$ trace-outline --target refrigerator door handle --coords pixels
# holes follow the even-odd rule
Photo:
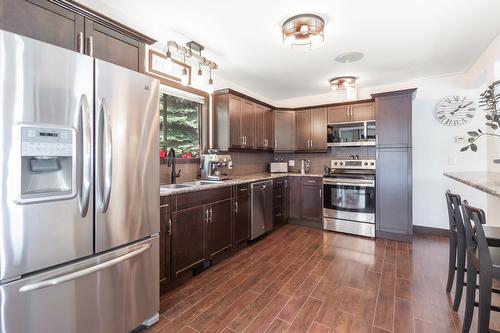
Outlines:
[[[104,182],[105,186],[104,189],[104,193],[103,212],[107,211],[109,205],[112,186],[112,157],[113,153],[112,132],[109,116],[109,112],[108,111],[105,103],[103,103],[104,111],[104,123],[106,131],[105,141],[106,145],[106,156],[105,177]]]
[[[121,256],[93,266],[74,272],[53,278],[30,284],[24,286],[19,289],[20,292],[27,292],[41,289],[49,287],[54,286],[92,274],[101,270],[111,267],[128,260],[139,255],[143,253],[151,248],[151,244],[145,244],[140,247],[126,254]]]
[[[80,214],[83,218],[87,215],[90,197],[92,170],[92,165],[91,130],[90,126],[91,119],[89,106],[87,96],[83,94],[80,101],[78,130],[82,140],[80,160],[83,169],[79,175],[79,181],[80,185],[78,191],[78,195]]]
[[[105,98],[101,100],[98,118],[96,166],[97,183],[97,187],[100,203],[100,209],[103,214],[108,210],[112,184],[112,135],[109,120],[109,115],[107,111]],[[105,157],[104,172],[103,169],[103,149],[105,149],[106,156]]]

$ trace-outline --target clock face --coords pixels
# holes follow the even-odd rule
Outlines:
[[[444,125],[451,126],[457,126],[466,124],[472,120],[476,111],[475,106],[473,101],[467,97],[455,95],[444,98],[440,101],[436,108],[436,116],[438,120]]]

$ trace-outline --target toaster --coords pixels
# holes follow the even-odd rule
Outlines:
[[[270,173],[284,173],[288,172],[288,166],[287,162],[271,162],[270,165]]]

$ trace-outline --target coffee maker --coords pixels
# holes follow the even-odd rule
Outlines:
[[[230,179],[233,169],[232,160],[230,155],[220,155],[216,153],[209,153],[201,156],[201,179],[203,180],[220,181]]]

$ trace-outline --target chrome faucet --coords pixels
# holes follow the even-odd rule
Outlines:
[[[181,170],[180,168],[178,172],[176,172],[176,159],[175,150],[172,148],[170,148],[167,158],[167,166],[170,167],[171,167],[171,183],[174,184],[176,183],[176,178],[180,177]]]

